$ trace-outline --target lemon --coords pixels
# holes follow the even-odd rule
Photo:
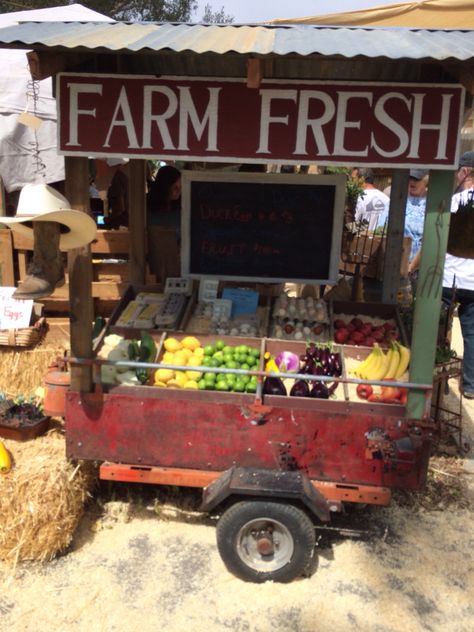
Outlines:
[[[192,336],[186,336],[186,337],[182,339],[181,343],[183,347],[192,351],[194,351],[196,348],[200,347],[200,342],[196,337]]]
[[[174,359],[173,364],[178,365],[186,366],[188,362],[188,358],[181,352],[183,351],[179,351],[174,354]]]
[[[154,381],[157,382],[162,382],[166,383],[170,380],[174,378],[175,374],[175,371],[170,369],[160,368],[155,371],[154,377]]]
[[[181,383],[177,380],[176,379],[172,379],[167,382],[167,387],[182,388],[182,387]]]
[[[198,383],[194,380],[190,379],[184,384],[184,388],[187,389],[192,389],[196,390],[199,389]]]
[[[174,353],[169,351],[167,351],[163,354],[162,363],[170,364],[174,364]]]
[[[185,372],[189,380],[199,380],[201,377],[202,373],[198,371],[189,371],[189,370]]]
[[[160,381],[155,381],[154,384],[154,386],[159,387],[165,387],[168,385],[164,382]]]
[[[178,353],[181,355],[182,355],[188,360],[193,356],[193,352],[191,349],[187,348],[184,348],[177,352]]]
[[[185,371],[176,371],[175,374],[175,380],[179,383],[180,387],[183,387],[186,382],[188,381],[188,377]]]
[[[202,358],[204,355],[204,349],[201,347],[196,347],[198,348],[194,349],[193,354],[194,357]]]
[[[165,339],[164,344],[165,350],[168,351],[175,352],[182,348],[182,345],[180,341],[179,341],[175,338],[172,337],[170,338]]]

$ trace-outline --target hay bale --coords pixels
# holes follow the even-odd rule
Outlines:
[[[97,474],[89,464],[76,464],[66,459],[64,437],[60,430],[54,428],[48,434],[25,443],[5,440],[5,444],[14,458],[14,468],[7,474],[0,477],[0,514],[2,518],[0,525],[0,559],[14,566],[21,560],[32,560],[43,561],[50,560],[65,549],[70,543],[83,512],[85,503]]]
[[[49,349],[0,351],[0,391],[4,393],[8,398],[14,398],[19,395],[27,395],[35,392],[37,388],[44,385],[45,378],[48,368],[58,357],[62,355],[61,349]]]

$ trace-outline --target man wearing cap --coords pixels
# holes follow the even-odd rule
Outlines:
[[[410,266],[421,247],[426,208],[426,204],[428,183],[428,170],[420,169],[411,169],[409,173],[408,193],[406,205],[405,215],[404,236],[410,237],[412,241],[409,259]],[[379,222],[379,226],[383,226],[387,221],[388,213],[383,213],[380,217]],[[414,271],[409,267],[410,272]]]
[[[384,213],[388,213],[390,198],[374,186],[374,173],[372,169],[368,168],[355,168],[352,172],[352,177],[360,181],[364,191],[358,198],[355,213],[355,221],[365,221],[367,224],[367,230],[374,231],[378,224],[380,216]]]
[[[452,300],[453,288],[456,287],[455,301],[459,303],[458,312],[464,344],[463,361],[463,372],[462,391],[465,398],[474,399],[474,259],[465,259],[446,254],[443,281],[443,301],[449,304]],[[462,155],[459,162],[459,167],[456,173],[456,192],[452,197],[451,212],[456,212],[460,204],[465,204],[469,198],[474,198],[474,151],[469,151]]]

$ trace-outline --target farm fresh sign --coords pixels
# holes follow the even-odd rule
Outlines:
[[[332,164],[361,164],[397,166],[456,167],[458,142],[464,96],[463,87],[456,85],[398,84],[267,80],[258,88],[246,88],[246,80],[178,77],[143,77],[112,75],[59,74],[57,80],[59,149],[64,155],[151,157],[170,159],[236,162],[240,161]]]

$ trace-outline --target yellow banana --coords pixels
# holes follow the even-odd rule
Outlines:
[[[410,360],[410,349],[398,343],[396,345],[400,355],[400,362],[395,375],[396,379],[400,378],[406,371],[408,368]]]
[[[390,357],[389,365],[387,371],[386,376],[385,374],[384,379],[393,379],[396,377],[398,368],[400,363],[400,354],[398,349],[393,345],[389,351]]]
[[[389,359],[389,355],[385,353],[382,349],[379,350],[380,356],[380,362],[374,368],[369,377],[369,379],[375,380],[379,380],[383,379],[387,372],[388,368]]]
[[[0,474],[5,474],[9,472],[12,464],[10,454],[4,445],[0,440]]]
[[[380,352],[380,348],[378,346],[374,346],[374,348],[371,354],[372,360],[359,374],[361,378],[369,380],[374,372],[378,372],[382,359]]]
[[[355,375],[364,379],[364,375],[367,371],[378,358],[377,357],[376,353],[374,348],[368,355],[352,372]]]

